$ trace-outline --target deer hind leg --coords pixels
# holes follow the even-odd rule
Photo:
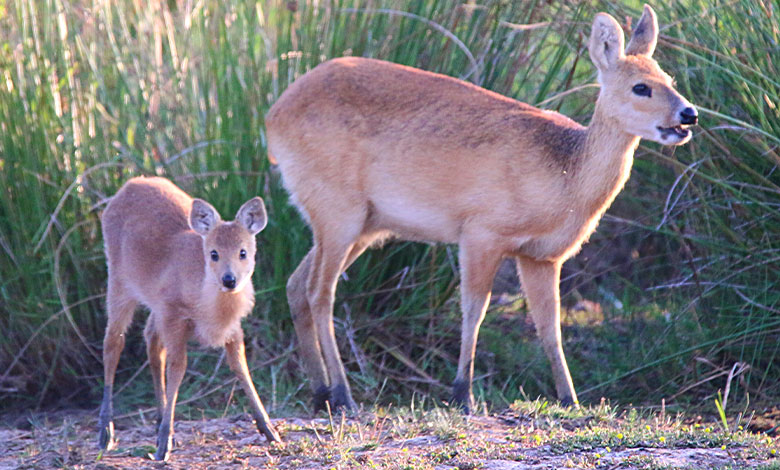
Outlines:
[[[227,342],[225,346],[227,359],[230,369],[234,372],[250,402],[254,419],[258,430],[265,435],[269,442],[281,442],[281,439],[273,427],[251,379],[245,355],[245,348],[243,338],[243,333],[239,332],[235,337]]]
[[[115,446],[113,418],[113,385],[118,362],[125,343],[125,333],[132,320],[137,303],[120,283],[112,279],[109,279],[106,302],[108,319],[103,346],[104,384],[103,398],[99,414],[99,426],[98,445],[100,449],[109,450]]]
[[[186,344],[191,332],[184,320],[182,315],[172,314],[177,318],[164,325],[156,325],[162,328],[158,331],[167,355],[166,360],[165,379],[167,383],[165,394],[166,403],[158,430],[157,449],[154,455],[155,460],[167,461],[173,446],[173,427],[175,407],[178,395],[178,390],[181,384],[187,365],[187,355]]]
[[[147,349],[147,355],[154,386],[157,405],[157,415],[156,422],[158,426],[161,422],[166,405],[166,384],[165,379],[166,357],[166,350],[158,333],[155,328],[153,315],[149,315],[144,332]]]
[[[559,285],[561,262],[536,261],[526,257],[522,257],[517,260],[523,288],[526,294],[532,317],[546,354],[550,361],[558,399],[565,405],[577,404],[578,402],[562,347],[562,342],[560,324],[560,304]]]
[[[365,246],[361,247],[360,234],[353,236],[343,233],[331,233],[318,237],[315,231],[314,255],[307,286],[308,298],[321,349],[328,374],[330,386],[329,401],[332,409],[343,407],[351,410],[356,408],[347,379],[344,367],[338,350],[333,323],[333,304],[338,278],[343,271],[350,256],[354,251],[362,252]],[[342,223],[341,227],[349,227],[349,223]]]
[[[307,283],[316,249],[312,248],[287,282],[288,303],[289,303],[299,344],[299,350],[312,383],[314,412],[326,409],[326,401],[333,402],[330,392],[330,383],[318,335],[312,315],[306,290]],[[379,234],[364,234],[355,242],[346,258],[342,271],[346,270],[376,239]]]
[[[293,322],[298,340],[299,353],[311,382],[312,390],[314,394],[313,403],[315,413],[321,409],[325,409],[325,403],[329,396],[329,381],[319,341],[307,295],[307,283],[315,250],[312,248],[288,280],[287,285],[287,296]]]
[[[471,239],[463,239],[459,247],[459,256],[461,280],[461,299],[462,319],[461,346],[457,374],[456,378],[453,384],[453,403],[461,407],[465,413],[470,413],[474,403],[472,387],[475,353],[479,328],[484,318],[490,297],[491,289],[496,272],[502,258],[502,253],[483,240]]]

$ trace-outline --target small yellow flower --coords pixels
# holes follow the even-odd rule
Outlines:
[[[625,436],[621,433],[618,433],[616,436],[617,439],[622,440],[624,437]]]
[[[743,426],[739,425],[741,426],[738,426],[738,430],[741,431],[744,429]]]
[[[403,452],[408,452],[408,448],[405,447],[400,450]]]
[[[695,423],[694,426],[694,428],[700,428],[701,426],[701,424],[697,423]]]
[[[659,441],[662,443],[664,443],[666,440],[664,436],[660,436],[662,437],[659,437]]]
[[[534,438],[537,444],[541,443],[542,439],[543,438],[539,435],[535,435]]]
[[[726,445],[722,445],[721,448],[721,450],[726,450]]]
[[[611,452],[611,448],[607,446],[606,448],[605,446],[605,450],[608,454],[609,453]]]
[[[602,457],[601,454],[597,453],[594,456],[595,458],[600,459]]]
[[[771,449],[770,454],[774,456],[775,456],[777,452],[776,449]]]
[[[710,433],[712,430],[712,428],[708,427],[703,430],[707,433]]]
[[[645,426],[646,430],[650,430],[651,429],[650,425],[647,425]]]

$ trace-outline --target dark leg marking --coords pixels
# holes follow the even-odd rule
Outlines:
[[[103,399],[99,414],[99,428],[98,445],[101,450],[109,450],[115,444],[115,439],[113,421],[112,385],[109,385],[104,386]]]
[[[330,401],[331,410],[335,411],[343,408],[347,411],[354,411],[358,408],[351,398],[348,392],[347,386],[343,384],[338,384],[331,388],[329,403]]]
[[[322,410],[327,412],[326,401],[331,400],[330,393],[330,389],[324,384],[319,387],[315,390],[312,400],[312,404],[314,408],[314,414]]]
[[[453,387],[452,404],[460,408],[465,414],[470,414],[472,406],[473,406],[471,392],[471,384],[465,381],[457,380],[453,382]]]

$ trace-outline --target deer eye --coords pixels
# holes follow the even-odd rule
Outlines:
[[[648,86],[645,84],[641,83],[634,86],[633,86],[632,90],[636,95],[650,97],[652,96],[652,89]]]
[[[215,262],[219,260],[219,256],[216,250],[212,250],[210,254],[211,260]]]
[[[245,249],[241,249],[239,255],[239,257],[241,260],[246,259],[247,255],[247,253]]]

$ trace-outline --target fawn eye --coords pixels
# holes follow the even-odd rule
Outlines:
[[[246,259],[247,255],[247,253],[245,249],[241,249],[239,254],[239,258],[243,260],[244,259]]]
[[[219,256],[216,250],[212,250],[210,254],[211,260],[215,262],[219,260]]]
[[[633,86],[632,90],[636,95],[650,97],[652,96],[652,89],[648,86],[645,84],[641,83],[634,86]]]

